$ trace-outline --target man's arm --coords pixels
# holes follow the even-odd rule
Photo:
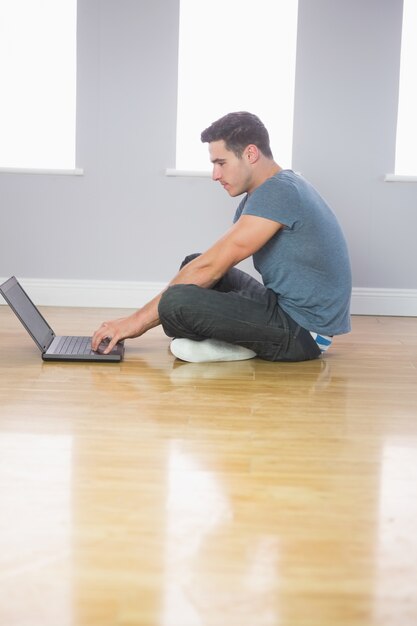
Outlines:
[[[183,267],[170,282],[168,286],[179,284],[192,284],[207,288],[211,287],[232,267],[252,255],[263,246],[282,228],[282,224],[268,219],[255,216],[244,215],[209,249]],[[104,353],[109,353],[117,342],[126,338],[138,337],[159,324],[158,307],[163,292],[140,309],[128,317],[105,322],[100,327],[94,334],[92,341],[92,346],[95,351],[102,340],[107,337],[112,338]]]

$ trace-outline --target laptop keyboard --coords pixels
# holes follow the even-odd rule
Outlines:
[[[91,348],[91,337],[76,337],[68,336],[66,337],[61,337],[55,352],[57,354],[84,355],[95,354]]]

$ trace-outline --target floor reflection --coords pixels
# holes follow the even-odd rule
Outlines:
[[[71,581],[67,567],[68,559],[71,549],[71,486],[72,440],[71,436],[10,433],[1,433],[0,441],[0,624],[59,624],[63,626],[71,624],[72,600]],[[48,602],[38,602],[41,596],[48,598]],[[60,575],[53,576],[58,570]]]
[[[415,611],[415,591],[417,583],[415,568],[417,561],[417,536],[416,532],[417,510],[417,438],[392,437],[385,444],[382,451],[381,484],[379,514],[379,533],[376,564],[375,618],[378,623],[408,624],[413,617],[412,611]],[[401,579],[401,586],[395,583]]]
[[[169,451],[167,504],[166,517],[167,522],[166,541],[165,574],[162,626],[199,626],[203,624],[217,624],[227,615],[228,623],[253,624],[255,617],[257,626],[271,626],[278,623],[276,612],[267,597],[275,587],[277,579],[277,537],[261,536],[241,545],[235,563],[236,570],[233,577],[236,584],[231,588],[228,577],[226,586],[222,586],[222,575],[216,564],[215,553],[223,544],[227,553],[227,538],[233,531],[233,505],[216,473],[205,469],[194,456],[183,449],[180,441],[173,441]],[[216,545],[212,559],[210,553],[212,545]],[[229,577],[230,572],[223,572]]]

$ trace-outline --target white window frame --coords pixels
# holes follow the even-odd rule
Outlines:
[[[386,182],[417,182],[417,157],[412,161],[410,155],[416,155],[417,135],[417,118],[415,112],[417,108],[417,31],[416,27],[417,21],[417,0],[404,0],[403,7],[403,13],[399,91],[395,163],[395,173],[385,175]]]
[[[202,130],[226,113],[239,110],[247,110],[258,115],[268,129],[275,159],[284,167],[292,167],[292,148],[298,0],[260,0],[255,4],[250,0],[180,0],[179,58],[178,65],[177,148],[175,168],[167,169],[165,174],[173,176],[211,176],[207,145],[201,144],[200,137]],[[183,154],[190,148],[182,147],[185,138],[200,159],[188,159]],[[233,20],[225,16],[225,9],[236,5]],[[250,27],[245,29],[240,20],[243,16],[250,17]],[[280,18],[275,20],[272,11],[276,11]],[[192,111],[197,111],[200,115],[195,119]],[[282,120],[282,125],[276,124],[276,120]],[[286,103],[283,95],[289,96]]]
[[[71,0],[12,0],[0,0],[0,77],[2,84],[2,96],[0,104],[0,173],[12,173],[80,175],[84,172],[76,166],[76,44],[77,0]]]

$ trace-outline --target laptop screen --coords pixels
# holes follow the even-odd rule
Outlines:
[[[54,333],[34,304],[18,282],[14,276],[0,286],[0,291],[10,306],[31,335],[42,351],[46,350],[54,337]]]

